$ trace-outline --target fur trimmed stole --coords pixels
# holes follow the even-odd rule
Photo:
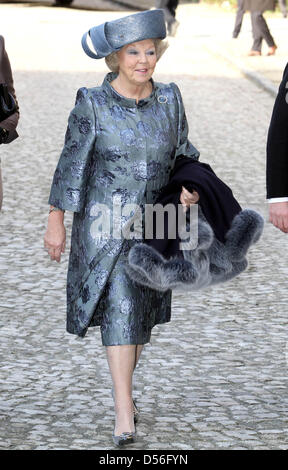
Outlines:
[[[162,190],[156,202],[164,206],[170,203],[175,204],[178,208],[182,186],[191,191],[196,190],[200,197],[198,205],[198,244],[192,243],[190,248],[186,243],[185,249],[180,249],[182,239],[179,229],[175,240],[169,240],[169,222],[165,218],[164,239],[159,240],[154,236],[151,240],[145,239],[145,243],[141,242],[136,243],[129,251],[126,271],[132,280],[156,290],[163,291],[170,289],[179,291],[196,290],[218,283],[225,282],[238,275],[248,267],[246,256],[250,246],[258,241],[262,234],[264,223],[263,217],[256,211],[249,209],[242,209],[234,197],[230,188],[217,177],[209,165],[183,156],[177,159],[168,184]],[[189,210],[187,210],[186,229],[190,227]]]

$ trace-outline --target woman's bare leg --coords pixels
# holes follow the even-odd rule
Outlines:
[[[135,428],[134,423],[133,405],[132,396],[132,378],[136,362],[136,345],[120,345],[118,346],[109,346],[106,348],[108,363],[112,378],[114,390],[115,409],[116,417],[114,434],[118,436],[124,432],[134,432]]]
[[[143,344],[140,344],[136,345],[136,347],[135,361],[134,372],[135,370],[140,357],[142,351],[144,346]],[[135,413],[137,413],[139,412],[135,404],[134,409]]]
[[[139,360],[144,345],[140,344],[141,345],[128,345],[110,346],[106,347],[107,356],[109,367],[113,381],[115,405],[116,421],[114,434],[119,435],[123,432],[133,432],[135,428],[134,425],[134,420],[132,394],[132,383],[133,373]]]

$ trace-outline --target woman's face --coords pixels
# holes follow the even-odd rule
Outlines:
[[[147,39],[124,46],[117,54],[119,63],[119,74],[121,78],[127,80],[128,84],[140,85],[150,80],[155,68],[157,60],[155,47],[154,43],[151,39]]]

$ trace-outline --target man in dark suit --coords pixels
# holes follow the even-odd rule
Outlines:
[[[4,38],[0,35],[0,84],[7,84],[9,92],[13,95],[16,101],[15,89],[14,91],[12,72],[9,60],[7,53],[5,49],[5,45]],[[0,144],[7,144],[11,142],[18,137],[16,130],[19,118],[19,114],[20,113],[16,112],[10,116],[6,119],[0,122]],[[0,167],[0,211],[2,206],[3,191],[2,187],[1,166]]]
[[[288,233],[288,63],[283,74],[283,76],[275,102],[272,115],[268,133],[267,146],[267,164],[266,169],[267,191],[267,196],[269,204],[269,221],[283,232]]]

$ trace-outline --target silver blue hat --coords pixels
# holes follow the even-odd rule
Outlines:
[[[147,39],[164,39],[166,36],[166,28],[165,24],[164,13],[162,9],[157,9],[153,10],[148,10],[131,15],[93,27],[82,36],[82,46],[86,54],[90,57],[95,59],[99,59],[119,50],[124,46],[131,43],[141,41]],[[87,37],[89,35],[95,52],[91,51],[87,43]]]

